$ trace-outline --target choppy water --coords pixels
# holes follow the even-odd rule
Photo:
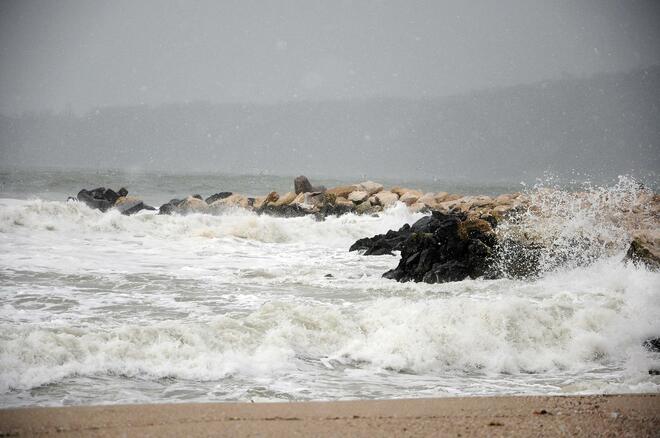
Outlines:
[[[658,392],[660,377],[647,374],[649,369],[660,366],[660,356],[643,350],[641,341],[660,334],[660,274],[622,263],[627,235],[601,222],[601,215],[580,215],[568,230],[604,229],[613,242],[593,262],[553,268],[537,280],[473,280],[437,285],[398,283],[379,277],[399,261],[393,256],[364,256],[346,250],[356,239],[397,228],[422,217],[398,206],[377,217],[343,216],[316,223],[312,218],[282,219],[235,210],[224,215],[157,216],[148,211],[128,218],[111,211],[104,214],[78,204],[58,200],[82,187],[79,174],[62,181],[39,174],[24,184],[13,179],[0,196],[0,406],[118,403],[164,401],[290,400],[443,396],[454,395],[586,393],[597,392]],[[183,193],[165,193],[163,181],[144,179],[142,188],[155,204],[161,199],[198,191],[205,195],[225,189],[207,190],[202,176],[186,178]],[[242,191],[260,193],[269,190],[248,179]]]

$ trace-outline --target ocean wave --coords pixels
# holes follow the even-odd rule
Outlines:
[[[114,326],[73,326],[59,322],[17,325],[3,324],[0,328],[0,389],[3,393],[37,387],[73,376],[113,375],[153,378],[171,377],[201,381],[220,380],[229,376],[252,377],[276,376],[291,373],[310,363],[319,369],[347,366],[374,371],[385,370],[423,375],[450,373],[518,374],[523,373],[572,373],[597,369],[619,369],[627,379],[636,384],[649,382],[655,391],[659,387],[648,377],[648,369],[660,365],[657,355],[645,351],[641,344],[645,338],[660,333],[660,322],[656,317],[660,307],[657,291],[658,274],[611,262],[556,274],[535,282],[527,283],[504,280],[479,294],[454,294],[437,298],[380,297],[352,304],[271,300],[261,304],[254,311],[229,313],[197,322],[172,320],[122,323]]]

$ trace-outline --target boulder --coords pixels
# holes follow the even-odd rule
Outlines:
[[[335,196],[339,197],[348,198],[349,194],[358,189],[357,188],[357,187],[353,185],[348,185],[350,186],[343,186],[331,188],[326,191],[326,193],[334,194]]]
[[[304,207],[300,204],[291,203],[293,204],[287,204],[276,206],[272,204],[264,205],[259,209],[257,211],[258,214],[265,214],[278,217],[298,217],[305,216],[312,213],[312,212]]]
[[[358,204],[362,203],[368,199],[370,195],[367,191],[360,190],[356,190],[358,191],[351,192],[348,197],[348,200],[352,201],[354,203]]]
[[[131,215],[136,213],[142,210],[156,210],[155,208],[145,204],[140,199],[133,197],[126,196],[122,196],[117,199],[115,203],[114,208],[118,210],[121,214],[126,215]]]
[[[89,191],[84,189],[80,191],[77,195],[77,199],[81,202],[85,203],[89,207],[93,209],[97,209],[104,212],[113,206],[114,202],[112,203],[103,197],[103,194],[106,190],[102,188],[100,189],[96,189]]]
[[[296,193],[292,192],[288,192],[282,196],[275,202],[274,203],[275,206],[287,205],[293,202],[296,198]]]
[[[357,240],[350,250],[365,250],[365,254],[390,254],[396,250],[401,250],[401,258],[397,267],[385,273],[383,277],[403,282],[410,281],[433,283],[462,280],[468,277],[474,278],[489,275],[497,240],[489,223],[481,219],[469,218],[464,214],[446,214],[435,211],[430,215],[423,217],[412,225],[405,225],[397,231],[390,231],[384,235],[378,235],[371,238]]]
[[[422,195],[420,192],[416,191],[409,191],[400,196],[400,201],[402,202],[409,206],[415,203]]]
[[[117,192],[111,189],[102,187],[100,187],[90,190],[83,189],[77,194],[77,199],[91,208],[100,210],[105,212],[115,204],[119,198],[128,196],[128,191],[124,188],[122,188]]]
[[[365,250],[364,255],[381,255],[388,254],[393,255],[393,251],[400,251],[404,242],[410,235],[412,231],[410,225],[406,224],[397,231],[390,230],[385,234],[381,234],[368,238],[358,239],[349,249],[349,251],[356,251]]]
[[[224,199],[232,195],[232,192],[220,192],[212,195],[206,198],[205,201],[209,205],[218,200]]]
[[[397,203],[399,199],[398,195],[392,192],[388,191],[381,191],[374,195],[378,204],[386,208],[393,206]]]
[[[192,196],[188,196],[188,197],[176,205],[175,211],[182,213],[206,213],[209,209],[209,205],[203,200]]]
[[[218,200],[212,203],[210,207],[215,211],[219,211],[224,209],[233,207],[244,208],[248,208],[250,203],[247,197],[243,195],[237,194],[233,194],[226,198]]]
[[[253,204],[253,208],[257,210],[261,208],[265,205],[266,197],[267,196],[259,196],[255,198],[254,199]]]
[[[278,193],[273,191],[266,195],[264,202],[266,204],[276,203],[279,199],[280,198]]]
[[[422,204],[427,207],[430,208],[435,208],[437,205],[436,196],[432,193],[427,193],[417,199],[416,203]],[[411,206],[416,204],[414,202]]]
[[[373,195],[383,190],[383,185],[372,181],[366,181],[357,185],[358,190],[367,192],[369,196]]]
[[[307,177],[306,177],[302,175],[297,177],[296,177],[294,181],[294,190],[296,194],[304,193],[308,192],[312,192],[312,186]]]
[[[639,231],[633,235],[633,239],[627,251],[625,259],[628,260],[637,265],[643,265],[652,270],[660,270],[660,229],[658,230],[651,230]]]
[[[645,340],[642,344],[642,345],[647,351],[656,352],[660,352],[660,337],[656,337],[654,338],[649,338]]]

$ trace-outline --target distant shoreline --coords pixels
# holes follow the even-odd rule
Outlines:
[[[17,408],[0,410],[0,436],[39,436],[55,434],[59,436],[213,436],[293,436],[299,434],[309,436],[408,436],[430,435],[451,436],[614,436],[633,435],[639,437],[655,435],[660,428],[660,394],[629,394],[623,395],[463,397],[450,398],[276,403],[200,403]]]

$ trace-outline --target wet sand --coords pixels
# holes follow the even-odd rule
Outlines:
[[[361,401],[280,403],[215,403],[89,406],[46,408],[21,408],[0,410],[0,436],[156,436],[380,436],[636,436],[660,437],[660,394],[646,395],[598,396],[541,396],[485,397]]]

